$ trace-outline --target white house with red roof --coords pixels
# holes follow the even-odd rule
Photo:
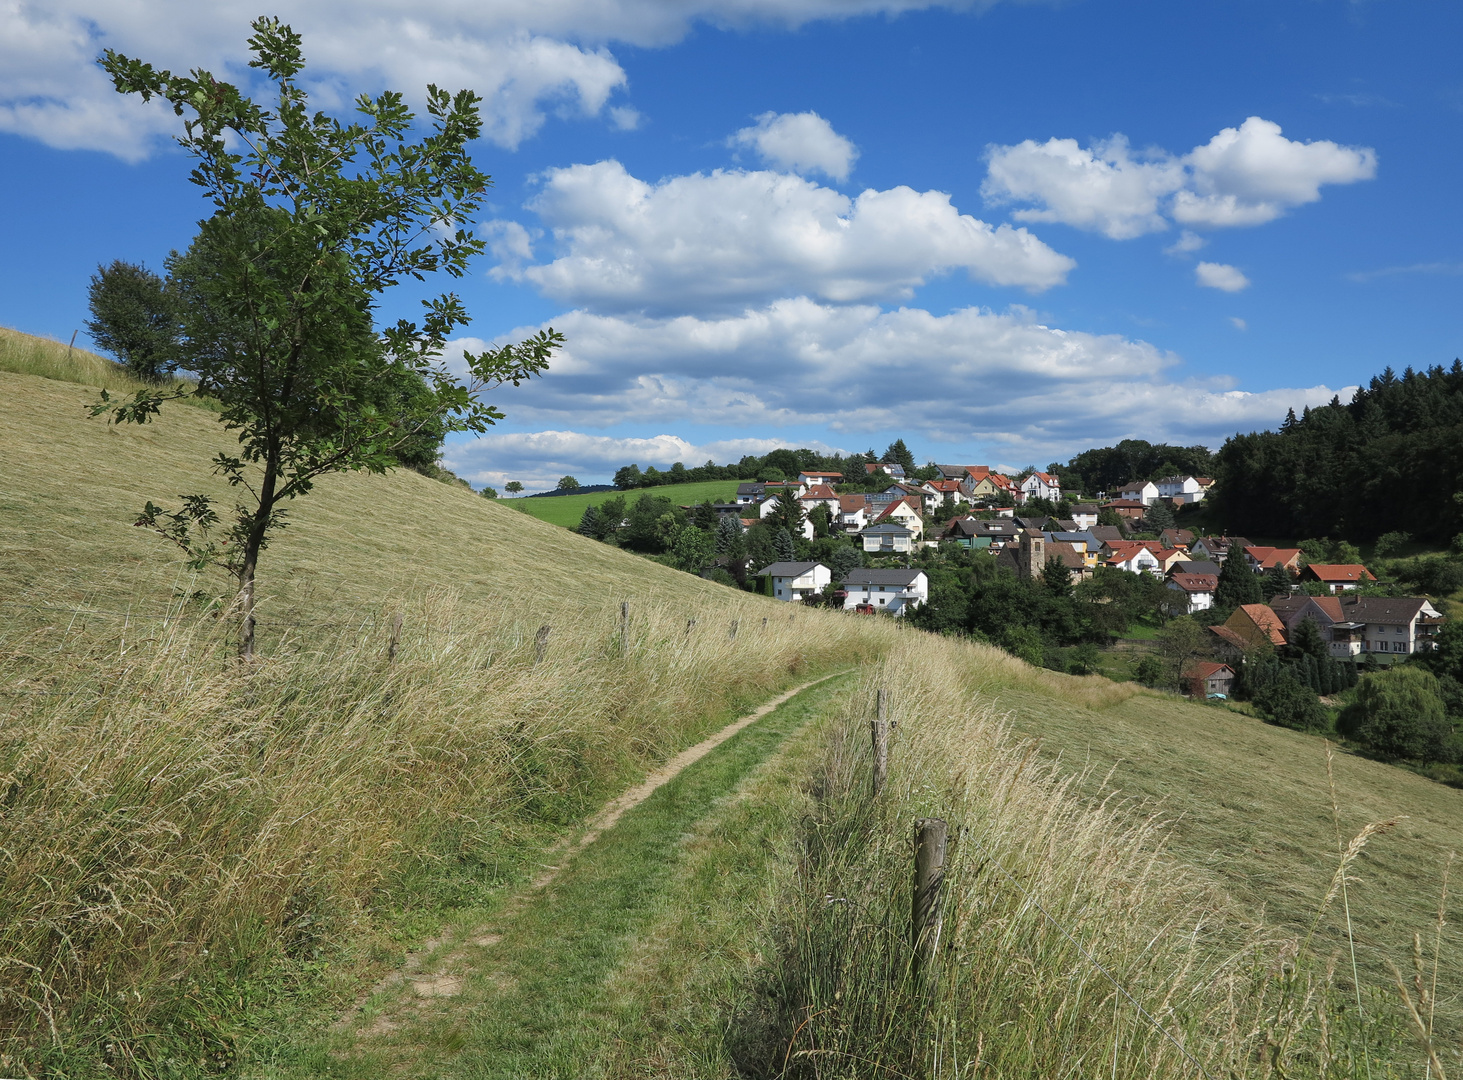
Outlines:
[[[1301,572],[1304,579],[1322,582],[1332,594],[1356,589],[1364,582],[1376,580],[1375,576],[1362,564],[1327,564],[1311,563]]]
[[[1019,487],[1019,501],[1024,502],[1031,498],[1040,498],[1055,502],[1060,501],[1062,496],[1059,478],[1054,475],[1043,472],[1034,472],[1021,481]]]
[[[1144,541],[1108,541],[1103,546],[1107,565],[1133,573],[1145,572],[1160,578],[1164,575],[1155,551],[1162,550],[1156,543]]]
[[[801,482],[809,487],[821,485],[831,486],[842,481],[843,476],[840,472],[804,470],[800,472],[798,478]]]
[[[809,513],[818,506],[826,506],[832,516],[831,520],[835,520],[840,508],[840,498],[832,488],[825,484],[814,484],[801,496],[800,501],[805,514]]]
[[[1190,615],[1212,608],[1218,581],[1217,575],[1176,572],[1170,576],[1168,587],[1184,595],[1186,603],[1185,613]]]
[[[866,496],[861,494],[838,496],[839,503],[834,521],[842,529],[856,532],[861,530],[870,523],[871,517],[870,505]]]

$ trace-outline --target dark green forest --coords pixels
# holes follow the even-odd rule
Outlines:
[[[1419,372],[1409,367],[1400,377],[1389,367],[1344,404],[1336,397],[1328,405],[1289,415],[1279,430],[1232,436],[1217,453],[1214,504],[1217,518],[1232,532],[1247,535],[1294,536],[1340,536],[1363,542],[1390,532],[1406,532],[1419,539],[1445,543],[1463,530],[1463,505],[1457,496],[1463,485],[1463,364],[1456,360],[1448,370],[1438,366]]]

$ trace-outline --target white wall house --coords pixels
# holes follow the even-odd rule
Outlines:
[[[1186,607],[1185,614],[1191,615],[1212,607],[1217,586],[1217,576],[1204,574],[1183,573],[1172,574],[1167,588],[1181,592],[1186,597]]]
[[[819,505],[823,505],[828,508],[831,516],[830,520],[836,521],[840,506],[840,498],[828,485],[813,485],[799,498],[805,513],[809,513]]]
[[[916,540],[922,539],[924,530],[923,518],[919,510],[906,499],[901,499],[888,505],[875,519],[876,524],[892,523],[900,525],[909,530]]]
[[[1141,481],[1124,486],[1118,493],[1117,498],[1121,500],[1130,500],[1142,502],[1146,506],[1152,505],[1160,496],[1158,488],[1152,481]]]
[[[897,616],[903,615],[926,601],[928,597],[928,578],[922,570],[859,569],[851,572],[844,580],[846,610],[865,604]]]
[[[1033,498],[1047,499],[1053,502],[1059,501],[1062,497],[1059,478],[1051,474],[1040,472],[1035,472],[1021,481],[1019,488],[1021,502]]]
[[[772,594],[774,599],[789,602],[802,602],[810,595],[823,592],[833,579],[830,568],[816,562],[776,562],[758,571],[758,575],[771,578]]]
[[[843,477],[841,473],[828,471],[815,471],[805,470],[799,473],[798,480],[808,487],[823,485],[831,486],[842,481]]]
[[[1098,520],[1098,509],[1096,505],[1083,503],[1074,506],[1072,512],[1072,519],[1081,531],[1096,527]]]
[[[1196,503],[1202,501],[1207,491],[1194,476],[1172,476],[1162,478],[1156,482],[1159,497],[1169,499],[1178,504]]]
[[[890,522],[867,526],[859,535],[863,543],[863,549],[866,553],[883,554],[907,553],[913,550],[915,536],[913,532],[901,525]]]
[[[1161,578],[1163,574],[1162,565],[1153,552],[1140,542],[1121,541],[1103,544],[1107,554],[1107,565],[1133,573],[1145,572]]]
[[[842,529],[855,532],[863,529],[869,522],[868,503],[862,495],[839,496],[839,504],[834,521]]]

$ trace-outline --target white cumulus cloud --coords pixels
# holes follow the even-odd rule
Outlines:
[[[820,172],[837,181],[846,180],[859,152],[851,141],[836,133],[828,121],[813,111],[793,114],[762,113],[754,126],[741,129],[728,140],[729,145],[754,149],[763,161],[779,169],[800,173]]]
[[[676,43],[698,22],[733,28],[760,25],[792,29],[811,21],[930,8],[939,0],[645,0],[498,0],[488,3],[437,0],[295,0],[279,12],[304,37],[310,77],[343,101],[374,86],[400,89],[412,99],[431,81],[448,89],[473,88],[483,95],[486,137],[509,149],[535,134],[550,113],[586,117],[605,115],[608,98],[626,85],[626,75],[608,46],[662,47]],[[178,71],[204,66],[222,77],[247,80],[245,43],[249,21],[261,12],[255,0],[150,0],[146,3],[97,0],[0,0],[0,130],[32,137],[55,147],[100,149],[134,161],[147,155],[174,129],[171,114],[125,105],[93,63],[105,47]],[[606,119],[621,130],[634,127],[640,119],[633,109],[615,105]],[[995,0],[950,0],[945,8],[985,8]]]
[[[788,432],[787,440],[801,446],[800,434],[821,428],[858,445],[868,433],[898,431],[926,442],[961,447],[1008,460],[1051,460],[1128,437],[1216,445],[1236,430],[1277,424],[1288,408],[1325,403],[1338,390],[1327,387],[1246,392],[1227,381],[1173,378],[1179,358],[1140,340],[1063,330],[1042,323],[1022,307],[1000,313],[973,307],[939,315],[916,307],[885,311],[873,305],[832,305],[795,297],[729,315],[657,317],[570,312],[551,321],[569,343],[546,377],[502,394],[500,403],[516,427],[610,431],[628,421],[672,432],[687,425],[737,432]],[[705,460],[688,451],[670,460]],[[485,343],[465,340],[460,345],[476,351]],[[522,337],[536,328],[527,327],[504,337]]]
[[[1319,200],[1322,185],[1353,183],[1375,177],[1377,158],[1373,148],[1343,146],[1331,141],[1302,142],[1285,138],[1278,124],[1253,115],[1236,128],[1226,128],[1182,157],[1156,148],[1135,156],[1121,134],[1084,148],[1074,139],[1027,140],[1015,145],[989,147],[982,193],[992,203],[1030,204],[1012,215],[1019,220],[1061,222],[1121,240],[1168,228],[1171,220],[1187,226],[1210,228],[1259,225],[1273,220],[1292,208]]]
[[[751,455],[761,456],[787,444],[787,440],[772,438],[740,438],[696,444],[676,435],[664,434],[648,437],[600,435],[570,430],[546,430],[534,432],[491,433],[467,443],[449,444],[443,459],[454,472],[473,483],[491,485],[501,490],[509,480],[519,480],[528,491],[553,489],[559,478],[569,474],[586,483],[603,481],[621,467],[631,463],[665,469],[678,461],[691,468],[711,460],[720,465]],[[847,452],[815,440],[797,444],[822,453]]]
[[[1050,139],[1042,145],[1030,139],[1016,145],[991,147],[987,154],[988,173],[981,190],[984,197],[992,203],[1020,202],[1041,204],[1039,209],[1018,209],[1012,216],[1023,221],[1059,222],[1098,232],[1114,239],[1125,239],[1168,228],[1160,212],[1160,201],[1182,184],[1182,165],[1165,155],[1131,156],[1126,138],[1119,135],[1088,148],[1081,148],[1075,139]]]
[[[1227,264],[1202,261],[1195,266],[1196,283],[1201,286],[1233,293],[1241,291],[1252,283],[1238,268]]]
[[[613,160],[549,170],[542,178],[542,190],[528,205],[551,231],[559,256],[549,263],[523,268],[511,265],[497,274],[527,279],[547,295],[567,303],[602,310],[700,311],[731,308],[799,294],[840,302],[907,297],[931,277],[961,268],[980,282],[1040,291],[1063,282],[1075,263],[1022,228],[995,227],[957,211],[946,194],[900,186],[886,191],[866,190],[854,198],[796,176],[768,171],[723,171],[674,177],[652,184],[630,175],[619,162]]]

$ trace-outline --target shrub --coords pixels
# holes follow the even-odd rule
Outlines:
[[[1382,755],[1425,761],[1444,760],[1453,728],[1446,718],[1437,678],[1419,667],[1399,666],[1363,676],[1357,687],[1355,703],[1342,710],[1337,729],[1345,736]]]
[[[1302,731],[1319,731],[1328,728],[1328,717],[1315,692],[1287,672],[1265,684],[1254,693],[1252,701],[1269,720],[1278,725]]]
[[[1158,687],[1164,683],[1167,672],[1167,667],[1159,657],[1151,653],[1142,657],[1135,670],[1135,678],[1145,686]]]

